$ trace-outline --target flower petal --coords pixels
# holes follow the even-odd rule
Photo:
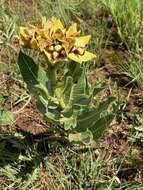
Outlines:
[[[20,35],[25,36],[26,34],[26,37],[29,33],[26,27],[20,27]]]
[[[64,38],[64,36],[63,32],[59,29],[57,29],[55,33],[53,33],[51,37],[52,37],[53,40],[57,40],[62,42]]]
[[[22,46],[27,47],[28,43],[28,40],[24,38],[24,37],[20,35],[19,40],[19,44]]]
[[[54,32],[59,29],[62,30],[64,30],[64,27],[60,20],[53,17],[52,20],[52,24],[51,28],[52,32]]]
[[[44,51],[42,50],[46,49],[46,47],[50,44],[45,40],[47,39],[39,38],[41,37],[37,38],[38,47],[40,51]]]
[[[50,28],[52,23],[51,22],[51,21],[46,19],[46,17],[42,17],[42,23],[41,21],[42,27],[42,29],[49,29]]]
[[[78,47],[84,47],[88,44],[91,37],[91,35],[86,35],[88,36],[77,37],[76,39],[75,46]]]
[[[50,53],[45,50],[44,51],[44,52],[49,61],[52,62],[52,58],[51,53]]]
[[[73,23],[69,28],[66,33],[67,38],[73,36],[75,36],[80,33],[77,31],[77,24],[75,23]]]
[[[47,23],[47,20],[45,16],[43,17],[42,18],[42,22],[41,20],[42,26]]]
[[[87,51],[84,51],[86,52],[82,55],[80,55],[72,53],[68,54],[68,57],[76,62],[80,63],[88,61],[96,57],[96,55]]]
[[[19,41],[20,45],[24,46],[24,44],[25,46],[28,39],[29,41],[29,35],[28,31],[26,27],[20,27],[20,36]]]
[[[37,50],[38,49],[38,45],[37,40],[33,37],[30,41],[30,43],[29,48]]]
[[[68,58],[69,58],[74,61],[80,63],[82,63],[82,61],[80,57],[82,57],[78,55],[73,53],[69,53],[71,54],[68,54]]]
[[[64,41],[63,41],[62,45],[66,52],[68,54],[74,46],[75,40],[74,38],[68,38]]]
[[[86,51],[85,51],[84,55],[80,56],[83,62],[84,61],[85,62],[91,60],[96,57],[96,55],[90,52]]]

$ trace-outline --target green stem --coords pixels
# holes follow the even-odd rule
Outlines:
[[[63,100],[61,92],[60,92],[56,89],[57,85],[56,87],[57,81],[57,66],[56,65],[52,67],[51,65],[50,70],[50,78],[52,86],[54,90],[55,95],[57,98],[59,102],[61,109],[64,109],[65,108],[65,104]]]
[[[57,75],[56,71],[57,73],[57,68],[55,67],[51,67],[50,70],[50,78],[52,86],[55,87],[56,85],[57,76],[55,75]]]
[[[59,91],[55,90],[55,94],[58,99],[60,106],[62,110],[65,108],[65,104],[63,99],[62,96],[62,95]]]
[[[56,64],[52,65],[49,61],[48,58],[47,53],[45,50],[44,53],[46,57],[48,65],[48,75],[50,79],[52,87],[53,87],[54,93],[57,98],[59,102],[59,104],[62,110],[65,108],[65,105],[64,101],[62,97],[62,93],[61,93],[56,89],[57,85],[56,87],[57,83],[57,70],[58,64]]]

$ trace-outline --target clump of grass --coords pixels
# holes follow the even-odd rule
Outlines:
[[[59,144],[52,142],[50,143],[46,141],[41,144],[36,142],[38,139],[33,140],[31,144],[26,139],[18,142],[13,138],[5,139],[6,143],[8,144],[7,140],[12,144],[10,145],[15,146],[16,157],[12,159],[1,162],[0,173],[0,181],[1,187],[9,189],[28,190],[35,190],[43,189],[56,190],[57,188],[60,190],[65,189],[69,190],[74,189],[95,189],[99,190],[106,189],[104,190],[121,189],[125,189],[136,187],[134,183],[129,182],[121,183],[118,174],[124,170],[129,169],[122,164],[127,162],[127,157],[129,157],[129,153],[116,159],[115,157],[113,161],[110,157],[110,153],[108,153],[104,150],[96,149],[97,150],[89,149],[78,149],[74,147],[70,147]],[[7,152],[7,157],[11,157],[12,148],[11,151]],[[143,187],[141,184],[136,184],[140,187]],[[17,138],[23,138],[21,135]],[[46,152],[42,150],[46,148]],[[129,166],[132,168],[132,165]]]
[[[116,25],[119,36],[129,49],[133,49],[134,50],[139,51],[141,47],[143,47],[142,43],[143,33],[143,27],[142,23],[143,19],[143,12],[141,11],[143,6],[143,2],[140,0],[129,1],[127,0],[120,1],[110,0],[105,1],[103,0],[103,2],[106,8],[111,14],[113,18]]]
[[[119,38],[120,37],[121,41],[125,46],[130,56],[126,60],[127,64],[125,64],[125,62],[121,60],[119,64],[121,67],[121,71],[122,71],[128,75],[132,82],[134,81],[138,83],[139,88],[143,89],[143,77],[142,73],[143,73],[142,61],[143,43],[142,45],[143,33],[143,12],[141,11],[143,6],[143,2],[140,0],[129,1],[125,0],[121,1],[109,0],[106,1],[105,0],[101,1],[103,2],[105,10],[107,10],[112,17],[116,27]]]
[[[116,182],[117,177],[111,175],[111,171],[108,171],[109,166],[114,172],[115,166],[109,157],[105,158],[103,152],[89,149],[85,150],[77,150],[55,143],[50,144],[46,142],[42,146],[48,150],[47,154],[43,155],[43,149],[39,150],[38,146],[42,147],[38,143],[34,141],[30,144],[26,141],[19,142],[13,138],[5,139],[5,143],[8,144],[7,139],[12,146],[16,145],[15,154],[10,155],[12,151],[7,152],[7,158],[13,155],[13,160],[11,159],[2,162],[0,169],[0,184],[5,188],[9,189],[10,186],[13,189],[18,189],[27,190],[38,189],[36,190],[43,189],[56,190],[57,188],[62,190],[63,189],[71,190],[72,189],[82,189],[80,190],[89,189],[107,189],[109,186],[112,187],[120,185]],[[2,152],[1,154],[1,161],[2,159]]]
[[[37,5],[38,10],[40,15],[43,16],[43,15],[47,17],[56,16],[56,17],[61,19],[63,22],[67,23],[72,20],[72,15],[77,16],[75,15],[79,15],[78,8],[81,4],[82,4],[83,0],[77,0],[79,1],[71,0],[58,0],[54,1],[50,0],[43,0],[39,2],[40,1],[35,0],[35,2]],[[47,11],[48,9],[48,13]]]
[[[121,69],[123,72],[124,73],[130,78],[131,82],[132,84],[132,82],[136,82],[138,87],[142,90],[143,90],[143,60],[141,56],[139,55],[136,56],[128,59],[128,63],[124,63],[124,65],[122,65]]]

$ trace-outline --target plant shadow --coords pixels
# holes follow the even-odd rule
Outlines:
[[[31,174],[35,168],[41,167],[40,166],[40,164],[44,162],[44,158],[51,154],[53,155],[58,152],[60,147],[62,146],[63,147],[68,145],[66,144],[61,141],[52,140],[50,135],[48,134],[44,134],[35,136],[24,132],[20,133],[16,135],[4,134],[0,134],[0,169],[4,169],[5,167],[9,165],[18,169],[18,175],[24,179],[25,181],[28,176],[25,174]]]

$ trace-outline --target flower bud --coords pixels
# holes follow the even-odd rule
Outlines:
[[[52,57],[54,60],[58,58],[57,57],[59,56],[59,53],[55,51],[52,53]]]
[[[48,50],[50,51],[54,51],[54,46],[52,44],[49,48],[48,46]]]
[[[62,46],[61,45],[56,45],[54,48],[56,49],[54,50],[58,52],[62,50]]]

